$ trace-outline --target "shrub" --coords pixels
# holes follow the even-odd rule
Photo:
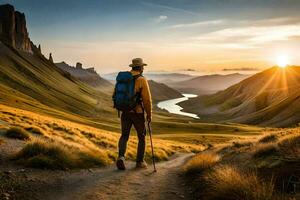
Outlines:
[[[240,148],[246,146],[250,146],[253,144],[251,142],[247,141],[234,141],[232,145],[232,146],[236,148]]]
[[[258,145],[253,153],[253,157],[256,158],[260,158],[269,156],[274,155],[276,155],[278,152],[278,148],[277,144],[273,143],[269,143],[265,144],[262,144]]]
[[[37,127],[31,126],[32,127],[27,127],[24,129],[34,134],[40,135],[44,135],[43,131],[41,130]]]
[[[267,135],[263,137],[259,140],[259,143],[263,143],[276,142],[278,139],[277,135],[273,134],[269,134],[271,135]]]
[[[206,199],[213,200],[235,200],[239,199],[248,200],[273,200],[278,199],[278,196],[275,194],[273,181],[263,181],[258,178],[255,173],[249,172],[242,172],[235,168],[230,166],[223,166],[215,169],[207,174],[204,178],[206,186],[204,193]]]
[[[300,159],[300,135],[293,135],[289,137],[284,139],[278,143],[280,153],[284,158],[285,159],[292,161],[299,161]]]
[[[107,161],[96,155],[96,153],[89,151],[85,151],[77,149],[64,146],[58,143],[47,143],[44,141],[35,141],[30,143],[29,143],[20,151],[15,155],[13,159],[17,160],[26,166],[30,167],[46,169],[57,169],[80,168],[86,168],[106,165]]]
[[[27,140],[30,139],[30,136],[28,132],[22,128],[18,127],[12,127],[7,130],[5,136],[6,134],[6,137],[17,139],[23,140]]]
[[[184,174],[189,175],[193,175],[199,173],[201,173],[208,169],[212,168],[219,160],[220,159],[218,155],[211,153],[200,153],[192,158],[183,166],[183,170]]]

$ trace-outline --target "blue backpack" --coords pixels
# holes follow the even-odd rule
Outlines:
[[[115,108],[119,111],[130,111],[134,109],[140,102],[140,98],[141,98],[139,93],[135,93],[135,80],[142,75],[139,75],[133,76],[131,72],[119,72],[116,79],[115,90],[113,96],[114,108]]]

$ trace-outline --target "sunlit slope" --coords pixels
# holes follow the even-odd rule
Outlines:
[[[300,119],[300,103],[299,99],[300,95],[300,67],[290,67],[282,69],[277,67],[273,67],[255,75],[225,90],[212,95],[200,97],[182,105],[189,110],[202,114],[202,118],[224,120],[228,120],[236,122],[255,124],[278,126],[289,126],[299,123]]]
[[[44,108],[44,105],[51,108],[65,112],[87,116],[96,116],[100,112],[105,113],[112,112],[110,96],[94,89],[84,84],[61,70],[52,63],[43,57],[13,50],[0,43],[0,91],[1,95],[0,102],[7,105],[31,109],[35,109],[40,108],[41,112]]]
[[[14,127],[21,127],[28,131],[30,138],[24,145],[30,148],[32,143],[47,148],[55,147],[57,151],[69,152],[80,155],[81,158],[88,158],[83,166],[74,166],[75,168],[90,167],[89,163],[94,163],[93,160],[98,160],[96,166],[112,163],[117,157],[117,146],[119,137],[118,133],[109,131],[62,119],[60,119],[50,116],[7,106],[1,105],[0,103],[0,130],[2,131]],[[204,149],[204,145],[195,145],[181,142],[161,140],[154,137],[155,149],[155,156],[157,160],[166,160],[170,156],[177,152],[197,152]],[[32,159],[38,159],[40,163],[46,159],[55,160],[59,159],[53,154],[48,154],[37,149],[33,149],[29,155],[21,155],[25,158],[20,158],[24,164],[33,167],[52,167],[48,165],[33,165]],[[135,159],[136,155],[137,137],[132,135],[132,139],[128,143],[127,158],[131,159]],[[147,144],[146,160],[150,161],[151,155],[150,146]],[[1,132],[0,139],[7,141]],[[41,160],[41,155],[44,158]]]

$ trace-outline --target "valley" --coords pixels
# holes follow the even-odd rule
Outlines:
[[[154,154],[152,154],[148,128],[146,135],[146,144],[145,160],[149,165],[147,170],[134,170],[138,140],[137,131],[132,131],[127,147],[126,157],[127,171],[117,171],[115,165],[118,156],[118,145],[121,129],[117,110],[113,108],[112,98],[116,73],[101,75],[91,66],[87,67],[79,62],[72,66],[64,61],[55,63],[51,54],[48,59],[43,53],[40,45],[35,45],[29,36],[25,16],[10,5],[0,5],[0,189],[0,199],[50,199],[216,199],[221,199],[236,194],[233,199],[277,200],[298,199],[299,192],[289,186],[282,187],[282,183],[287,184],[290,177],[296,177],[295,184],[298,188],[299,167],[300,79],[300,66],[272,67],[252,75],[239,73],[196,76],[172,72],[158,74],[146,69],[144,75],[148,82],[152,96],[153,110],[153,119],[151,123],[153,134]],[[152,172],[152,155],[157,164],[158,172]]]

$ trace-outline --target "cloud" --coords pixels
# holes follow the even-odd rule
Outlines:
[[[168,17],[164,15],[161,15],[156,18],[154,18],[154,20],[156,23],[160,23],[165,21],[169,18]]]
[[[199,13],[194,12],[186,9],[179,8],[166,5],[155,3],[153,3],[142,1],[141,4],[148,6],[157,8],[170,11],[177,13],[182,13],[191,15],[195,16],[199,16]]]
[[[256,48],[266,43],[276,42],[281,41],[287,41],[291,39],[289,38],[294,38],[300,36],[300,25],[282,25],[278,26],[260,26],[240,27],[228,28],[213,32],[200,35],[201,36],[191,38],[203,44],[209,44],[220,45],[226,48]]]
[[[244,21],[244,23],[250,23],[255,26],[271,26],[286,25],[299,24],[300,22],[300,18],[298,17],[282,17],[278,18],[262,19],[259,20],[251,21]]]
[[[174,29],[178,28],[182,28],[197,27],[202,26],[215,25],[219,25],[225,22],[223,21],[225,20],[212,20],[210,21],[202,21],[193,23],[179,24],[173,25],[168,28],[172,28]]]
[[[172,29],[185,28],[193,28],[205,26],[219,26],[217,25],[236,27],[245,27],[249,26],[250,23],[252,27],[253,26],[260,27],[260,26],[264,27],[269,26],[293,25],[300,24],[300,18],[290,17],[284,17],[280,18],[271,18],[267,19],[249,20],[239,20],[219,19],[211,20],[188,23],[177,24],[167,27]]]

